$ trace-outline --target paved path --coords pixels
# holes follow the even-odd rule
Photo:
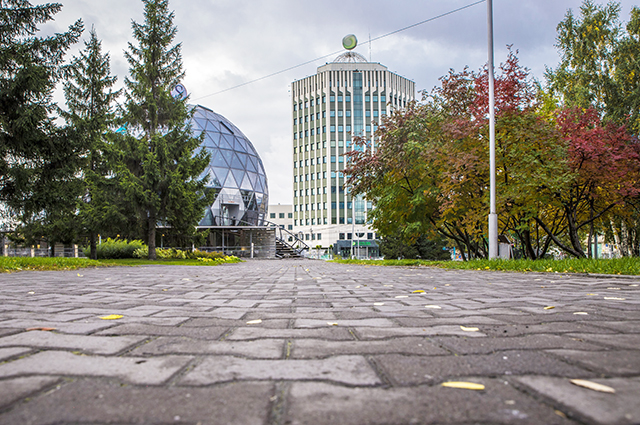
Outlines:
[[[25,272],[0,275],[0,424],[570,424],[640,424],[640,279],[444,270],[424,268],[389,268],[288,260],[284,261],[256,261],[212,267],[181,267],[161,266],[91,269],[69,272]],[[615,394],[603,393],[571,384],[574,377],[614,387]],[[442,387],[445,381],[464,381],[484,384],[482,391]],[[115,314],[124,316],[113,321],[100,318]]]

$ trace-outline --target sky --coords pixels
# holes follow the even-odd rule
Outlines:
[[[190,95],[190,103],[203,105],[226,117],[248,137],[261,157],[268,177],[270,204],[292,204],[293,171],[290,86],[292,82],[316,73],[317,67],[331,61],[342,52],[341,41],[346,34],[355,34],[359,41],[356,51],[372,61],[386,65],[389,70],[415,82],[417,90],[431,90],[450,69],[460,71],[466,66],[473,70],[481,69],[487,61],[487,4],[483,2],[439,18],[435,18],[478,1],[475,0],[345,0],[170,0],[169,6],[175,13],[174,23],[178,30],[176,42],[182,43],[183,66],[186,73],[184,84]],[[555,47],[557,26],[570,8],[578,16],[582,0],[493,0],[493,13],[495,57],[496,67],[506,59],[508,44],[519,52],[520,64],[528,68],[535,79],[544,80],[545,67],[556,67],[560,59]],[[84,40],[93,26],[102,42],[103,51],[110,54],[112,75],[117,75],[119,88],[129,72],[124,53],[132,39],[131,21],[143,23],[143,2],[135,0],[60,0],[64,7],[54,20],[42,25],[40,35],[61,32],[78,19],[82,19],[85,26]],[[622,0],[620,19],[625,23],[637,1]],[[431,18],[436,19],[382,38],[377,38]],[[79,42],[69,53],[69,59],[85,46]],[[59,90],[55,98],[62,106],[64,99]]]

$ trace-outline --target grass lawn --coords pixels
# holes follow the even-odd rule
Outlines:
[[[135,266],[155,264],[170,265],[205,266],[214,266],[222,263],[225,261],[205,261],[194,259],[172,259],[151,261],[144,259],[91,260],[83,258],[43,257],[0,257],[0,273],[12,272],[26,270],[73,270],[81,268],[96,267],[119,266]],[[225,262],[237,262],[242,260],[231,260]]]
[[[332,260],[339,263],[391,266],[423,266],[453,269],[510,271],[523,272],[574,273],[609,274],[632,275],[640,275],[640,258],[621,258],[617,259],[575,259],[553,260],[490,260],[450,261],[404,260]]]

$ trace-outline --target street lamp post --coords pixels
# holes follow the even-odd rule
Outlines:
[[[498,257],[498,220],[496,212],[496,194],[495,187],[496,183],[495,172],[495,110],[494,83],[494,56],[493,33],[493,15],[492,0],[487,0],[487,15],[488,37],[488,73],[490,136],[490,210],[488,219],[489,239],[489,259],[493,259]]]

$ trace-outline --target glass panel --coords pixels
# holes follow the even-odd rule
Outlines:
[[[232,157],[231,162],[230,164],[232,168],[235,168],[244,170],[244,168],[245,168],[240,160],[236,154],[235,153]]]
[[[223,153],[228,151],[223,151],[216,149],[206,149],[212,154],[211,157],[210,164],[215,167],[221,167],[228,168],[228,164],[223,157]]]
[[[212,169],[211,171],[210,169],[209,174],[210,178],[207,184],[209,187],[222,187],[220,181]]]
[[[226,136],[227,135],[222,135],[222,136],[220,139],[219,146],[222,148],[233,150],[233,148],[232,137]],[[228,141],[231,140],[231,143]]]
[[[242,184],[241,183],[244,179],[245,172],[242,170],[236,169],[232,169],[231,171],[233,174],[238,185]]]
[[[250,190],[254,189],[253,188],[249,178],[248,173],[246,174],[244,178],[240,187],[242,188],[240,189]]]
[[[254,157],[250,156],[248,158],[247,166],[246,164],[246,169],[249,171],[257,172],[258,170],[256,166],[256,162]]]
[[[226,168],[212,167],[213,170],[218,179],[219,182],[225,182],[227,177],[228,172],[228,168]]]
[[[237,188],[238,186],[234,178],[232,173],[228,173],[227,178],[224,184],[224,187],[231,188]]]

